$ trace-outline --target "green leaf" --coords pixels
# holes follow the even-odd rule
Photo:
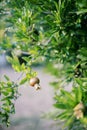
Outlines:
[[[5,96],[9,95],[8,94],[8,92],[4,91],[2,91],[2,94]]]
[[[56,118],[62,119],[66,119],[72,115],[72,111],[69,110],[67,111],[68,110],[64,111],[57,115]]]
[[[77,86],[79,87],[74,87],[73,91],[74,89],[74,91],[77,103],[81,102],[82,100],[83,91],[81,87],[82,86]]]
[[[78,16],[79,15],[82,14],[87,13],[87,9],[83,9],[81,10],[76,12]]]
[[[69,126],[72,124],[75,118],[72,114],[69,118],[68,116],[68,120],[67,118],[65,125],[64,123],[64,127]]]
[[[6,75],[4,75],[5,78],[8,82],[10,80],[8,76]]]
[[[6,56],[7,61],[11,63],[12,63],[12,58],[10,56]]]
[[[78,84],[78,85],[82,86],[82,82],[83,83],[80,78],[75,78],[75,79]]]
[[[22,79],[20,83],[20,85],[24,85],[23,84],[28,81],[28,78],[26,77]]]
[[[79,50],[80,54],[86,57],[87,59],[87,48],[84,47]]]
[[[75,99],[71,92],[66,91],[62,89],[61,88],[61,93],[65,96],[63,97],[67,99],[69,104],[73,107],[75,103]]]
[[[54,103],[54,107],[58,108],[59,109],[67,109],[67,104],[60,103],[56,103],[55,105]]]

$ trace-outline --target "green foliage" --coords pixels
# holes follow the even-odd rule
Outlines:
[[[87,124],[87,114],[86,110],[87,106],[87,96],[86,98],[87,90],[87,23],[87,0],[82,0],[84,1],[78,0],[49,0],[45,1],[39,0],[2,0],[0,3],[0,14],[5,24],[6,29],[3,36],[1,41],[0,46],[1,53],[6,52],[7,55],[8,51],[11,55],[7,56],[7,60],[11,63],[13,68],[18,72],[23,72],[23,79],[18,83],[18,87],[28,81],[32,77],[37,75],[32,69],[32,64],[38,62],[38,61],[46,63],[47,71],[51,72],[51,74],[55,76],[55,81],[51,84],[54,86],[56,93],[54,98],[56,102],[54,106],[62,110],[60,114],[56,116],[62,120],[66,120],[67,123],[64,123],[72,130],[73,128],[73,124],[77,125],[79,121],[83,126]],[[74,107],[82,102],[85,108],[84,111],[80,110],[80,111],[83,116],[83,118],[76,119],[74,112]],[[70,92],[67,91],[67,87],[70,82],[72,83],[72,88],[73,89],[69,88]],[[20,56],[23,61],[21,64],[20,60]],[[2,82],[6,85],[8,83]],[[2,6],[4,7],[2,10]],[[79,128],[81,127],[76,127]]]
[[[0,94],[1,92],[0,97],[1,106],[0,109],[0,121],[2,121],[2,122],[7,124],[8,127],[10,123],[9,118],[10,114],[15,113],[14,101],[18,98],[19,95],[18,90],[18,85],[12,81],[10,81],[9,77],[7,77],[6,75],[4,76],[6,81],[4,82],[5,81],[0,81]]]
[[[82,84],[83,82],[81,81],[85,79],[81,78],[83,79],[76,79],[76,83],[77,87],[73,87],[71,91],[69,93],[67,90],[61,89],[60,88],[60,92],[57,94],[56,94],[54,98],[55,98],[56,103],[53,105],[57,108],[62,110],[61,111],[59,114],[56,114],[56,119],[60,118],[60,119],[65,121],[66,119],[66,122],[64,126],[64,127],[68,125],[70,127],[72,127],[72,124],[76,121],[78,121],[76,122],[81,121],[79,122],[84,124],[83,126],[85,126],[87,123],[87,119],[86,121],[87,115],[87,111],[86,113],[87,105],[87,96],[86,98],[87,92],[87,88],[84,87],[87,87],[87,81],[84,82],[85,85],[83,87]],[[75,107],[81,102],[83,102],[84,106],[84,108],[85,108],[83,113],[84,113],[83,119],[82,117],[80,120],[78,120],[79,119],[75,116],[74,111]],[[78,110],[80,109],[79,107]]]

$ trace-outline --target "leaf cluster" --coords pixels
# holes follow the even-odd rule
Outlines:
[[[10,122],[9,120],[9,116],[14,113],[15,113],[15,109],[14,102],[19,96],[18,89],[18,85],[12,81],[10,81],[9,76],[8,78],[5,74],[4,78],[5,76],[5,81],[0,81],[0,122],[2,122],[8,126],[9,126]]]

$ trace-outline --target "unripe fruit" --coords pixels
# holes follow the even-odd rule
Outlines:
[[[81,102],[75,106],[74,111],[78,110],[81,109],[79,110],[84,110],[84,104]]]
[[[37,77],[33,77],[35,78],[31,78],[30,81],[30,85],[34,87],[35,84],[39,84],[40,82],[39,78]]]
[[[74,111],[74,116],[78,119],[83,118],[84,115],[83,114],[85,108],[83,103],[81,102],[75,106]]]
[[[37,90],[41,88],[39,84],[40,82],[39,78],[37,77],[33,77],[35,78],[31,78],[30,81],[30,86],[35,87],[36,91]]]
[[[79,110],[74,111],[74,116],[78,119],[83,118],[83,111],[79,109]]]

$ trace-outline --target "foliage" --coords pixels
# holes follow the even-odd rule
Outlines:
[[[87,91],[87,45],[87,32],[86,34],[87,28],[87,0],[80,1],[82,0],[50,0],[44,1],[40,0],[34,1],[36,0],[2,0],[0,3],[0,15],[5,23],[5,30],[0,46],[1,53],[6,52],[6,54],[10,53],[11,57],[7,56],[7,60],[11,63],[15,71],[24,73],[25,77],[21,80],[18,86],[25,83],[27,81],[32,77],[36,75],[36,73],[32,71],[32,64],[38,61],[43,62],[49,65],[46,66],[51,73],[55,76],[56,81],[51,84],[56,88],[55,101],[56,101],[55,105],[57,108],[62,110],[60,114],[56,117],[66,121],[69,128],[76,122],[80,122],[84,127],[87,122],[87,114],[86,110],[87,106],[87,99],[86,95]],[[81,118],[77,119],[74,109],[79,103],[82,103],[84,107],[84,110],[80,110]],[[72,82],[72,88],[69,93],[66,85],[70,83],[68,82]],[[21,56],[22,64],[19,59],[20,55]]]
[[[82,79],[78,80],[80,79],[75,79],[76,83],[77,86],[74,86],[70,92],[68,92],[68,91],[61,88],[60,91],[61,92],[55,95],[56,104],[55,102],[54,106],[62,110],[59,115],[58,113],[56,116],[56,118],[60,118],[62,120],[66,120],[65,126],[66,125],[67,125],[71,127],[74,121],[75,122],[77,121],[78,123],[78,118],[80,122],[84,122],[86,125],[87,121],[87,111],[86,113],[87,105],[87,97],[86,99],[87,91],[87,81],[84,81],[84,86],[82,81],[85,79],[83,77]],[[82,103],[84,107],[84,109],[83,111],[81,107]],[[78,111],[82,110],[81,111],[81,112]],[[79,117],[83,116],[82,117],[82,118]]]
[[[0,111],[0,119],[4,124],[6,121],[7,125],[8,127],[10,123],[9,120],[9,115],[13,113],[15,113],[14,105],[14,101],[16,100],[19,95],[18,90],[18,85],[15,83],[11,81],[10,80],[6,75],[4,76],[6,80],[5,82],[3,81],[0,82],[0,94],[1,92],[0,99],[1,104]]]

